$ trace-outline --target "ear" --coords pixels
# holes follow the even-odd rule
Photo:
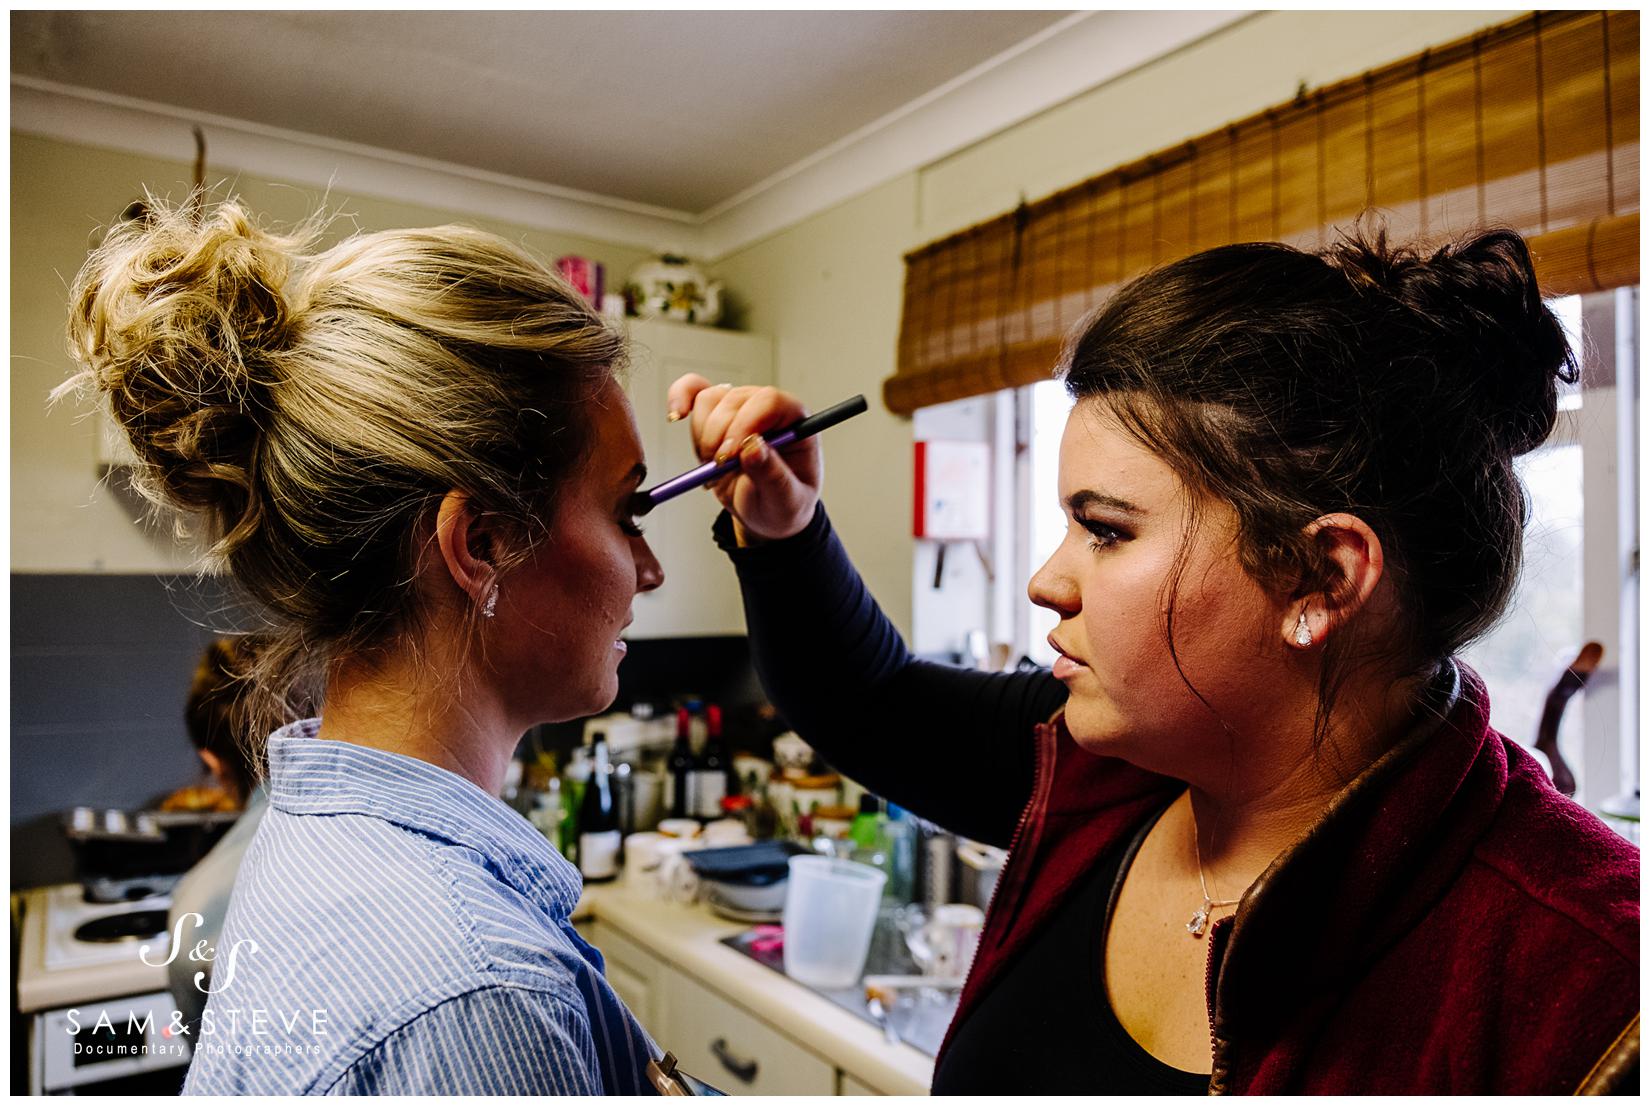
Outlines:
[[[1340,513],[1319,517],[1304,532],[1322,554],[1330,578],[1323,590],[1300,594],[1287,608],[1282,632],[1287,644],[1302,650],[1316,647],[1357,615],[1368,603],[1384,573],[1384,556],[1381,542],[1372,529],[1356,515]]]
[[[493,541],[488,529],[478,518],[467,494],[455,489],[446,493],[439,507],[435,529],[437,544],[447,571],[456,586],[477,606],[484,606],[497,586],[497,573],[492,563]]]
[[[219,755],[211,750],[202,749],[197,750],[199,757],[212,777],[220,782],[226,782],[225,766]]]

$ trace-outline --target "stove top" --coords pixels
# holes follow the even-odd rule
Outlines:
[[[123,962],[138,962],[141,947],[148,945],[150,962],[165,960],[170,940],[167,923],[170,896],[159,895],[132,901],[100,903],[86,901],[83,888],[77,883],[47,889],[44,918],[45,953],[43,966],[49,971]]]

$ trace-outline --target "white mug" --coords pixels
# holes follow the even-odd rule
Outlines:
[[[785,775],[803,775],[813,760],[814,751],[805,741],[794,733],[787,732],[774,739],[773,744],[776,763]]]
[[[932,952],[929,968],[930,974],[944,978],[960,978],[966,976],[978,947],[984,922],[984,913],[978,907],[968,904],[945,904],[936,907],[930,920],[924,928],[924,936]]]

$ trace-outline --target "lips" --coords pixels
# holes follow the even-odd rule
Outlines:
[[[1078,673],[1087,670],[1087,665],[1076,658],[1059,644],[1051,634],[1047,640],[1050,647],[1054,649],[1058,655],[1052,670],[1055,677],[1059,679],[1065,679]]]

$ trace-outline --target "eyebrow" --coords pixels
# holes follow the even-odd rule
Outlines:
[[[1065,500],[1066,505],[1072,514],[1076,514],[1087,507],[1095,506],[1108,508],[1142,517],[1149,512],[1126,500],[1089,489],[1084,489],[1072,493]]]

